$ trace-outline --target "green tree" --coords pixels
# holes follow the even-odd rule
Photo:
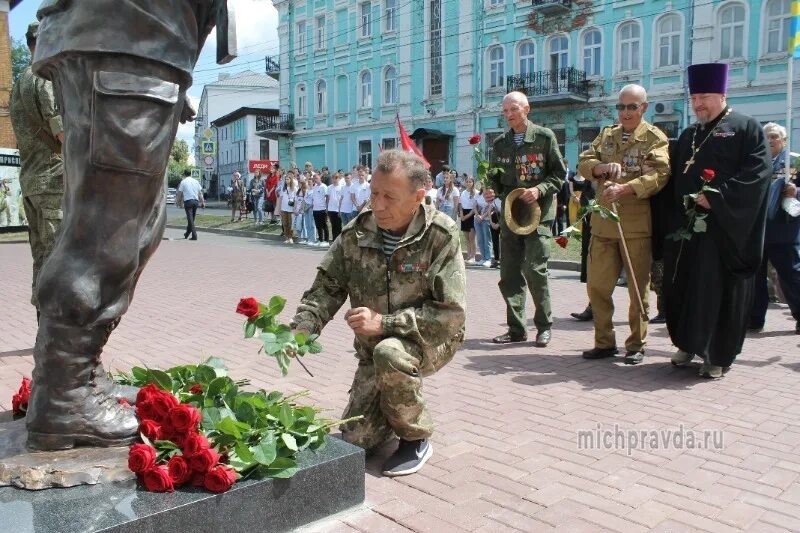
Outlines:
[[[22,73],[31,63],[31,55],[26,43],[23,40],[13,39],[11,53],[12,73],[13,81],[16,81]]]
[[[188,161],[189,153],[188,143],[184,140],[178,138],[173,145],[170,156],[167,169],[168,177],[168,187],[177,187],[182,179],[185,170],[191,168]]]

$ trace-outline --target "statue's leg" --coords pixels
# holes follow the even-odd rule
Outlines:
[[[117,403],[118,393],[105,378],[99,357],[110,333],[128,308],[137,280],[163,234],[163,179],[168,156],[178,125],[187,81],[172,67],[133,57],[83,54],[59,57],[49,68],[62,113],[66,137],[63,150],[65,165],[65,214],[60,237],[50,257],[45,261],[36,287],[42,318],[34,352],[34,388],[27,417],[30,446],[42,449],[67,448],[76,444],[115,445],[134,440],[138,424],[133,410]]]

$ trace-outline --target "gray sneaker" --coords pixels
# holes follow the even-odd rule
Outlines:
[[[711,365],[706,362],[704,362],[699,371],[699,376],[704,378],[713,379],[718,379],[722,377],[724,371],[723,367],[719,366]]]
[[[392,477],[412,474],[420,470],[425,463],[432,455],[432,444],[426,439],[410,441],[400,439],[397,450],[386,461],[383,466],[382,472],[384,475]]]
[[[684,351],[679,349],[671,358],[671,363],[675,366],[682,367],[688,365],[696,355]]]

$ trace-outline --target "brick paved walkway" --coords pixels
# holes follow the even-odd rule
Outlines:
[[[432,459],[419,474],[393,480],[379,476],[379,466],[391,449],[368,461],[366,504],[361,508],[308,528],[317,531],[532,531],[800,531],[800,391],[800,350],[786,309],[770,309],[765,333],[747,339],[745,352],[723,381],[699,380],[694,369],[674,369],[667,360],[672,351],[663,326],[653,328],[647,362],[631,368],[617,360],[583,361],[578,353],[592,345],[591,325],[571,321],[568,312],[582,310],[587,298],[574,273],[553,272],[552,287],[555,321],[553,342],[544,350],[529,344],[498,348],[485,340],[503,330],[504,310],[496,285],[497,271],[470,270],[467,342],[453,362],[424,385],[437,425]],[[255,385],[288,391],[310,389],[312,401],[341,414],[355,365],[351,337],[339,314],[322,335],[326,353],[304,359],[316,378],[312,379],[294,366],[288,378],[280,379],[275,362],[256,355],[257,343],[241,339],[241,317],[232,312],[240,296],[286,295],[291,310],[311,280],[322,252],[257,241],[201,234],[199,242],[165,241],[141,279],[133,305],[106,347],[105,365],[122,369],[137,364],[166,367],[213,354],[225,358],[234,376],[249,377]],[[12,353],[33,347],[36,320],[29,304],[30,255],[25,244],[0,244],[0,277],[3,286],[0,321],[0,409],[9,409],[11,394],[32,367],[32,356]],[[624,450],[579,449],[576,431],[597,429],[600,423],[604,430],[667,430],[724,431],[721,450],[652,449]],[[626,335],[625,308],[616,314],[620,344]],[[625,291],[617,291],[617,305],[626,304]],[[179,238],[179,231],[168,230],[170,236]]]

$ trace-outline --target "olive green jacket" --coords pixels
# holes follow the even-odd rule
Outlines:
[[[667,137],[661,130],[643,120],[632,133],[627,143],[622,142],[622,125],[606,126],[589,148],[580,155],[578,168],[580,175],[597,183],[597,199],[600,204],[610,208],[610,205],[602,200],[602,194],[606,187],[606,179],[593,176],[592,171],[598,164],[615,162],[622,164],[622,174],[617,183],[627,184],[631,186],[635,194],[622,197],[617,203],[621,226],[626,237],[637,238],[649,237],[652,233],[651,211],[649,198],[662,189],[668,181],[670,174],[670,168]],[[593,215],[592,220],[592,234],[604,238],[619,238],[619,231],[615,222]]]
[[[541,194],[538,202],[541,209],[541,225],[549,227],[555,216],[556,208],[554,198],[563,185],[566,172],[556,138],[552,130],[528,122],[523,144],[518,147],[514,141],[514,132],[510,129],[494,141],[490,165],[503,169],[503,173],[495,173],[490,176],[493,187],[502,200],[514,189],[522,187],[526,188],[537,187]]]
[[[425,359],[436,362],[437,369],[447,362],[464,337],[466,305],[465,272],[458,226],[447,216],[428,205],[422,205],[390,259],[386,257],[382,248],[382,237],[371,209],[364,210],[344,228],[322,260],[312,287],[305,293],[292,321],[293,327],[318,334],[349,297],[351,308],[366,307],[383,315],[384,336],[379,337],[356,336],[354,345],[358,359],[371,360],[373,348],[385,337],[405,338],[419,345]],[[450,353],[446,360],[442,360],[441,353]]]

